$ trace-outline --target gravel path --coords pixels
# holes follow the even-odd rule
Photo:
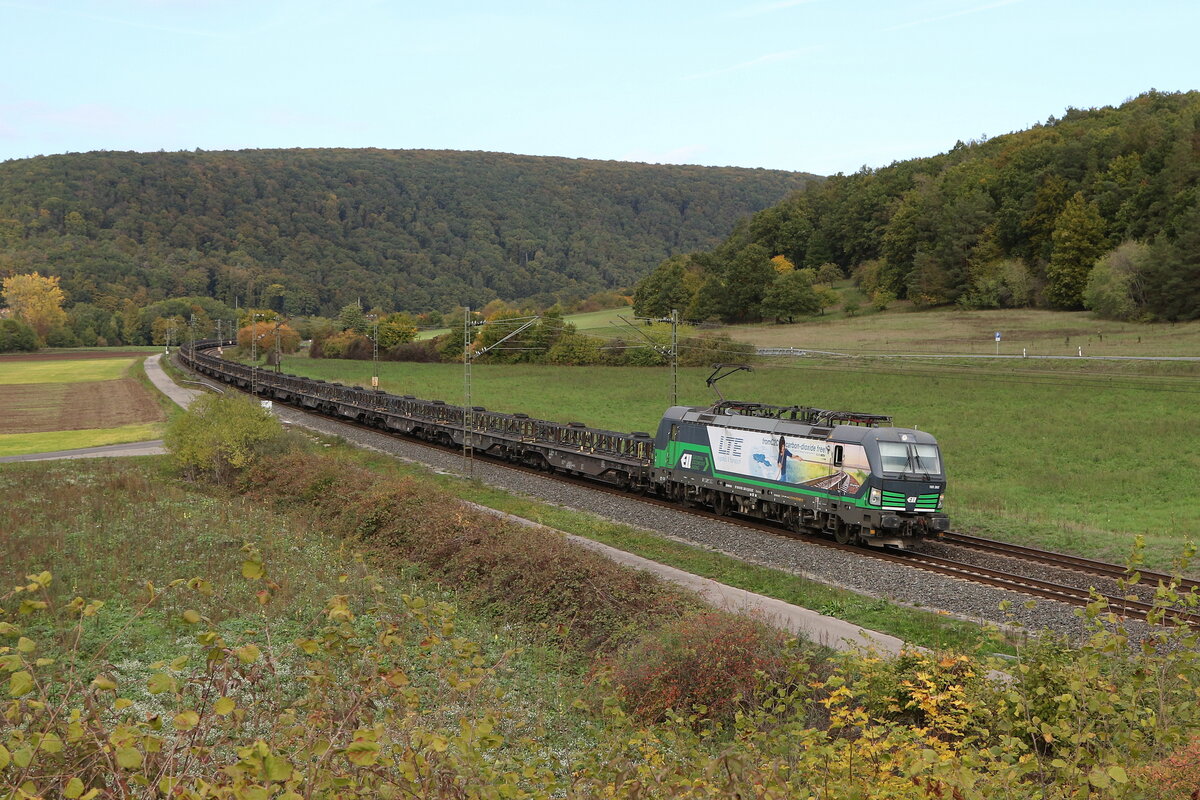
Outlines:
[[[1020,627],[1035,631],[1050,629],[1077,638],[1084,629],[1073,607],[1040,599],[1032,609],[1024,607],[1031,597],[849,554],[715,520],[707,520],[669,509],[507,468],[476,459],[475,477],[487,484],[569,508],[589,512],[737,558],[912,607],[941,612],[967,620]],[[462,457],[412,442],[276,405],[275,412],[282,421],[340,437],[352,443],[426,465],[443,472],[460,473]],[[974,553],[972,563],[988,563],[993,557]],[[1005,599],[1012,604],[1006,612],[998,608]],[[1133,632],[1141,623],[1129,623]]]

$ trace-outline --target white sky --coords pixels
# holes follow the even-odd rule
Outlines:
[[[554,1],[244,0],[0,0],[0,159],[92,150],[155,150],[308,147],[360,147],[482,150],[588,158],[775,168],[828,174],[943,152],[963,140],[1020,130],[1072,107],[1114,105],[1151,88],[1167,91],[1200,89],[1200,3],[1190,0],[731,0]]]

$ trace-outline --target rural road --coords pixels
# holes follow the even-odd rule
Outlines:
[[[157,455],[165,452],[162,440],[109,445],[87,448],[21,455],[0,457],[0,463],[6,463],[36,461],[60,459],[72,459],[119,456]]]

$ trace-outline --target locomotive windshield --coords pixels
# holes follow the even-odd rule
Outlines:
[[[913,446],[916,463],[917,471],[928,474],[941,474],[941,469],[939,452],[936,445],[928,444],[915,444]]]
[[[881,469],[883,473],[937,475],[941,474],[940,454],[935,444],[909,444],[898,442],[888,442],[880,441],[878,445],[881,458]]]

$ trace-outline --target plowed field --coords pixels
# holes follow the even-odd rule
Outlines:
[[[5,410],[0,416],[0,434],[29,433],[53,431],[111,428],[140,423],[161,421],[165,419],[163,412],[145,387],[130,377],[116,380],[99,381],[82,384],[58,383],[21,384],[0,386],[0,408]]]

